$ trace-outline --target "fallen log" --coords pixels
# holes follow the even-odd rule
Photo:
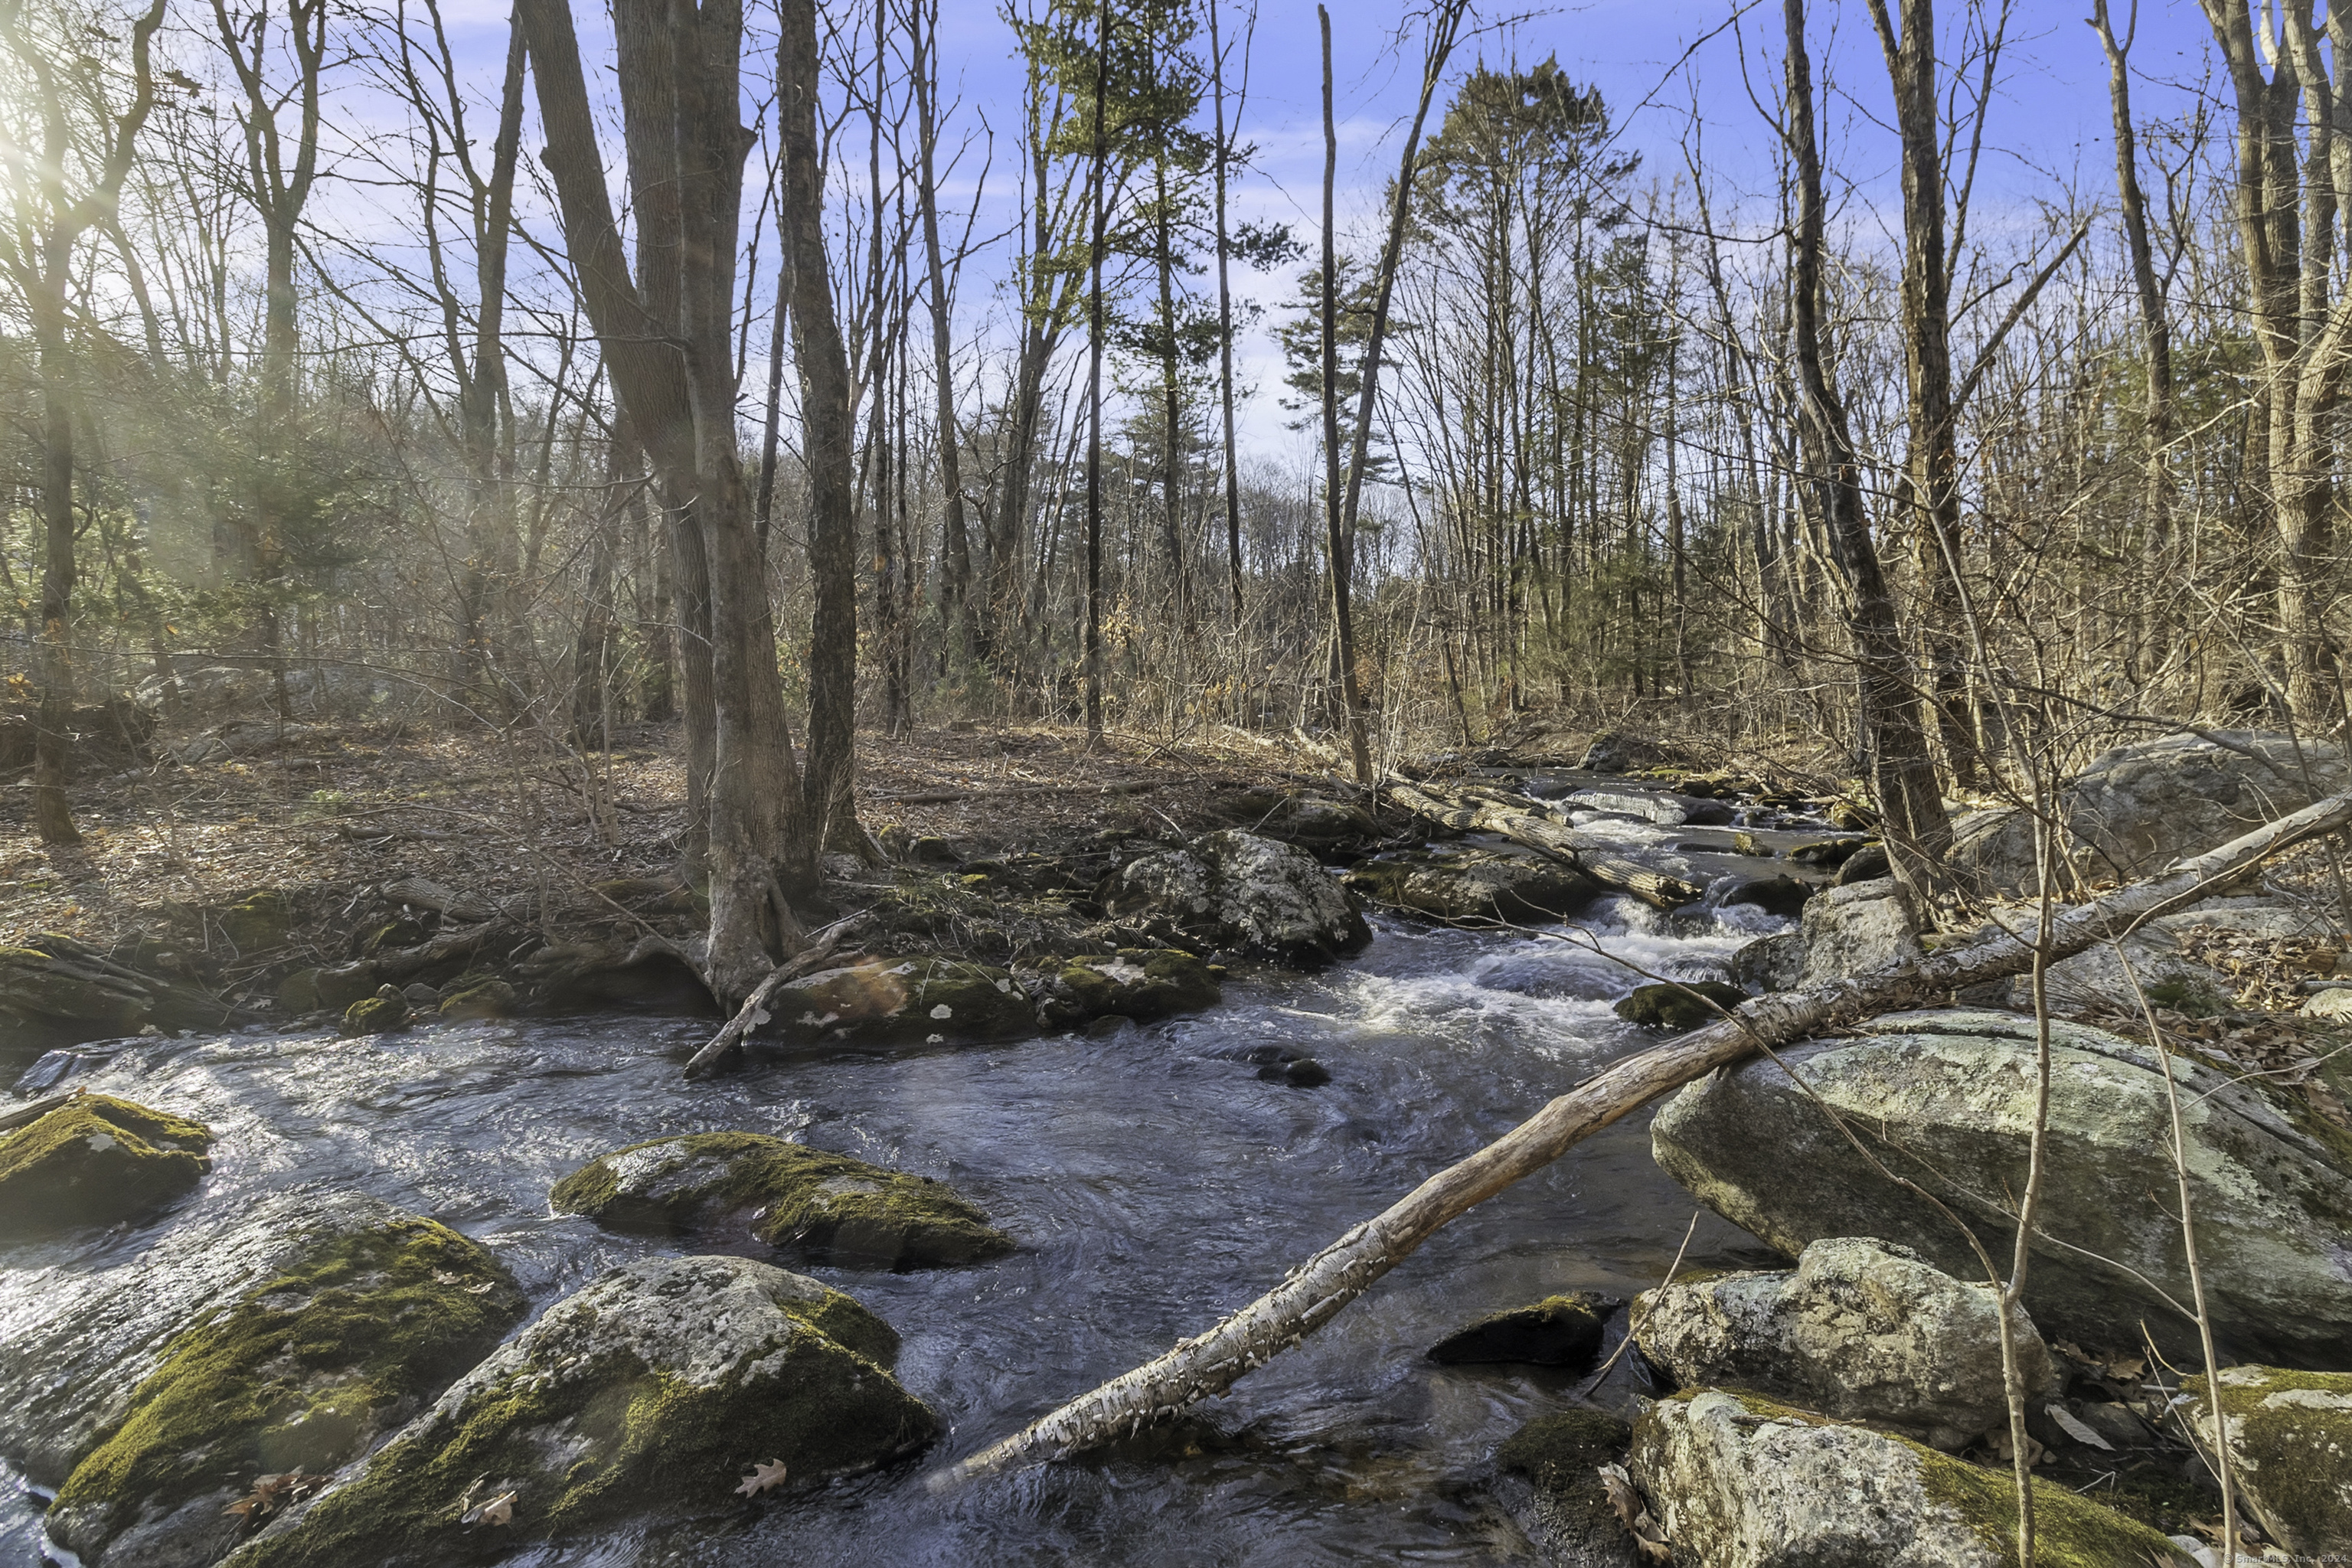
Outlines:
[[[1699,900],[1705,889],[1686,879],[1645,866],[1597,847],[1606,842],[1552,819],[1537,802],[1528,801],[1522,808],[1488,795],[1465,795],[1449,798],[1400,783],[1386,791],[1389,800],[1414,814],[1454,830],[1492,832],[1547,857],[1578,869],[1603,886],[1631,894],[1668,910]]]
[[[2023,972],[2034,962],[2036,931],[2001,934],[1857,977],[1751,999],[1722,1020],[1615,1063],[1554,1100],[1503,1138],[1429,1178],[1381,1215],[1349,1230],[1268,1292],[1200,1335],[1053,1411],[1019,1432],[934,1475],[933,1490],[1000,1471],[1039,1464],[1138,1431],[1217,1393],[1318,1329],[1452,1219],[1560,1157],[1570,1148],[1665,1093],[1748,1056],[1888,1011],[1933,1002],[1955,990]],[[2352,793],[2328,799],[2053,919],[2048,947],[2052,963],[2126,934],[2149,919],[2189,906],[2251,866],[2295,844],[2352,826]]]
[[[690,1058],[684,1070],[686,1077],[695,1077],[738,1047],[751,1030],[769,1020],[764,1004],[784,984],[815,971],[832,953],[843,929],[837,925],[825,931],[815,942],[774,969],[756,988],[719,1032]]]

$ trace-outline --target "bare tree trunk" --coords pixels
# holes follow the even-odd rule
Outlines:
[[[1223,427],[1223,467],[1224,510],[1228,552],[1230,614],[1236,629],[1242,623],[1244,602],[1234,391],[1232,306],[1229,276],[1230,243],[1227,216],[1228,166],[1231,155],[1225,116],[1223,66],[1217,0],[1208,0],[1215,146],[1213,163],[1215,242],[1219,303],[1220,400]]]
[[[971,651],[970,599],[972,588],[972,567],[964,510],[951,345],[951,296],[940,240],[935,165],[938,128],[935,103],[937,0],[913,0],[909,13],[913,85],[919,122],[918,202],[924,239],[936,385],[938,442],[942,505],[940,610],[950,660],[960,664]]]
[[[1351,602],[1352,552],[1342,487],[1338,405],[1338,296],[1335,193],[1338,157],[1328,9],[1318,5],[1322,43],[1323,105],[1326,157],[1323,189],[1320,318],[1322,421],[1325,453],[1325,503],[1334,638],[1333,654],[1353,771],[1358,784],[1369,785],[1373,776],[1358,672]],[[1362,374],[1369,386],[1377,357],[1368,353]]]
[[[1098,0],[1098,29],[1092,109],[1091,235],[1089,255],[1087,420],[1088,428],[1087,462],[1084,662],[1085,725],[1088,750],[1098,751],[1104,746],[1101,587],[1101,376],[1104,327],[1102,279],[1108,214],[1108,140],[1106,100],[1109,62],[1109,0]]]

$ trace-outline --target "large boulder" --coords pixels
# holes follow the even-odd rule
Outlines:
[[[213,1133],[200,1123],[106,1095],[83,1093],[0,1139],[0,1244],[81,1226],[110,1225],[142,1215],[192,1190],[208,1169]]]
[[[1496,921],[1552,921],[1582,910],[1601,891],[1600,886],[1574,868],[1523,854],[1470,851],[1461,853],[1405,855],[1363,862],[1345,874],[1344,884],[1368,900],[1452,922],[1491,925]]]
[[[2014,1484],[2009,1473],[1978,1467],[1896,1436],[1835,1423],[1751,1394],[1702,1391],[1660,1401],[1634,1421],[1628,1468],[1670,1543],[1675,1568],[2003,1568],[2016,1563]],[[2038,1562],[2094,1568],[2173,1568],[2180,1560],[2167,1537],[2059,1485],[2033,1479]]]
[[[2180,1385],[2188,1400],[2176,1417],[2201,1449],[2211,1449],[2212,1402],[2218,1394],[2231,1451],[2231,1479],[2267,1535],[2298,1561],[2339,1562],[2352,1556],[2352,1373],[2296,1372],[2254,1364],[2224,1368],[2214,1378],[2189,1377]]]
[[[1359,951],[1371,940],[1370,931],[1348,892],[1302,850],[1236,828],[1203,835],[1186,847],[1141,858],[1123,868],[1108,890],[1106,908],[1113,917],[1166,935],[1242,954],[1297,963],[1322,963]]]
[[[522,1314],[525,1301],[506,1271],[479,1246],[432,1220],[405,1215],[326,1238],[224,1310],[208,1315],[170,1340],[158,1367],[132,1389],[119,1426],[72,1469],[47,1518],[47,1533],[91,1567],[202,1568],[226,1554],[247,1533],[408,1419],[491,1348]]]
[[[801,1044],[830,1042],[900,1044],[1009,1038],[1037,1032],[1037,1010],[1011,972],[964,961],[934,957],[868,961],[817,973],[779,989],[766,1005],[774,1036]]]
[[[1800,926],[1805,953],[1797,984],[1802,987],[1861,974],[1924,956],[1914,922],[1891,878],[1835,886],[1805,902]]]
[[[1206,1009],[1223,998],[1219,970],[1181,949],[1123,949],[1113,954],[1083,955],[1064,960],[1049,960],[1020,975],[1037,1005],[1039,1019],[1054,1027],[1074,1026],[1105,1016],[1143,1021]]]
[[[1992,1286],[1963,1283],[1909,1253],[1866,1237],[1818,1240],[1806,1247],[1794,1271],[1734,1273],[1645,1292],[1633,1307],[1634,1336],[1643,1354],[1683,1388],[1728,1384],[1764,1393],[1828,1415],[1885,1425],[1941,1449],[1957,1450],[2007,1421],[1999,1307]],[[2053,1388],[2056,1374],[2047,1349],[2021,1310],[2013,1329],[2027,1397],[2038,1405]]]
[[[614,1228],[673,1236],[740,1219],[761,1240],[774,1247],[793,1247],[843,1261],[906,1268],[968,1262],[1012,1251],[1013,1240],[989,1225],[984,1214],[945,1184],[757,1132],[724,1131],[685,1135],[635,1144],[596,1159],[559,1181],[550,1194],[556,1212],[579,1214]]]
[[[0,947],[0,1044],[43,1047],[131,1035],[151,1025],[164,1029],[220,1027],[231,1021],[233,1010],[194,986],[124,963],[61,933],[43,933],[13,947]]]
[[[1600,1471],[1622,1458],[1630,1440],[1630,1430],[1622,1419],[1595,1408],[1574,1408],[1531,1421],[1496,1448],[1493,1493],[1545,1560],[1566,1568],[1640,1568],[1645,1559],[1612,1504]]]
[[[1928,1011],[1880,1017],[1853,1037],[1807,1044],[1688,1085],[1657,1113],[1652,1131],[1658,1164],[1715,1210],[1792,1257],[1822,1237],[1868,1235],[1899,1242],[1954,1277],[1972,1278],[1981,1268],[1948,1217],[1888,1181],[1823,1113],[1826,1105],[1885,1168],[1917,1183],[1968,1222],[1997,1258],[2011,1247],[2009,1205],[2025,1190],[2037,1085],[2033,1019],[2002,1012]],[[2352,1252],[2344,1246],[2341,1216],[2352,1211],[2352,1137],[2298,1100],[2273,1099],[2255,1083],[2176,1056],[2174,1062],[2206,1293],[2217,1336],[2236,1353],[2297,1365],[2342,1365],[2352,1346]],[[2042,1332],[2096,1347],[2137,1346],[2144,1323],[2168,1354],[2197,1355],[2196,1332],[2167,1301],[2193,1298],[2176,1216],[2166,1082],[2150,1049],[2085,1026],[2054,1024],[2041,1228],[2024,1300]]]
[[[2033,815],[2012,806],[1971,811],[1954,819],[1950,860],[1980,892],[2008,897],[2031,896],[2039,889],[2039,854]],[[2062,894],[2070,878],[2063,858],[2056,868]]]
[[[470,1560],[533,1541],[576,1536],[625,1520],[724,1513],[763,1489],[761,1477],[795,1487],[874,1468],[927,1447],[940,1431],[937,1416],[890,1375],[898,1337],[862,1305],[814,1280],[741,1258],[651,1258],[609,1271],[497,1350],[332,1489],[285,1516],[226,1560],[235,1568],[341,1568],[359,1562],[395,1568]]]
[[[2210,849],[2345,787],[2349,770],[2343,751],[2326,743],[2260,731],[2215,731],[2210,736],[2186,732],[2111,750],[2094,759],[2069,784],[2063,801],[2064,822],[2078,857],[2095,875],[2124,879],[2149,874],[2179,857]]]

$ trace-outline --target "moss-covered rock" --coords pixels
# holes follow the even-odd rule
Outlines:
[[[1902,1437],[1843,1425],[1750,1394],[1706,1390],[1661,1400],[1635,1420],[1628,1468],[1672,1544],[1677,1568],[1783,1568],[1787,1565],[1900,1565],[1904,1568],[2006,1568],[2016,1562],[2015,1496],[2010,1473],[1980,1468]],[[2039,1568],[2105,1568],[2183,1562],[2165,1535],[2057,1485],[2033,1480]]]
[[[558,1212],[581,1214],[614,1228],[676,1235],[741,1217],[761,1240],[845,1261],[908,1268],[965,1263],[1009,1252],[1014,1245],[982,1211],[943,1184],[759,1133],[729,1131],[692,1134],[635,1144],[593,1161],[557,1183],[550,1196]]]
[[[0,1139],[0,1243],[81,1226],[110,1225],[145,1214],[192,1189],[210,1165],[205,1154],[215,1139],[208,1127],[107,1095],[83,1095]]]
[[[495,1345],[523,1311],[524,1299],[504,1269],[478,1245],[429,1219],[404,1217],[326,1239],[238,1301],[173,1339],[157,1368],[139,1384],[119,1425],[72,1470],[47,1516],[47,1532],[89,1563],[204,1565],[226,1553],[296,1488],[270,1486],[265,1478],[323,1478],[362,1454],[373,1440],[406,1421]],[[227,1509],[258,1484],[263,1504],[240,1515]]]
[[[2297,1372],[2257,1365],[2225,1368],[2215,1378],[2189,1377],[2181,1385],[2190,1401],[2178,1418],[2201,1449],[2211,1447],[2211,1405],[2216,1383],[2231,1453],[2231,1471],[2247,1504],[2273,1540],[2299,1560],[2336,1561],[2352,1552],[2352,1373]]]
[[[459,1021],[510,1017],[520,1005],[520,996],[514,986],[501,979],[475,977],[454,983],[439,999],[438,1016],[446,1021]]]
[[[1430,1359],[1443,1364],[1523,1363],[1546,1365],[1588,1367],[1600,1352],[1606,1316],[1621,1304],[1589,1291],[1556,1295],[1531,1305],[1491,1314],[1441,1341],[1427,1352]]]
[[[872,1468],[926,1447],[940,1430],[937,1416],[890,1376],[897,1335],[855,1300],[805,1278],[737,1257],[655,1258],[615,1269],[559,1304],[466,1375],[339,1486],[274,1524],[227,1560],[232,1568],[343,1568],[361,1563],[390,1568],[480,1561],[528,1542],[576,1536],[631,1518],[673,1519],[739,1508],[738,1488],[754,1465],[782,1462],[791,1487]]]
[[[1723,1011],[1733,1010],[1748,1000],[1747,994],[1735,985],[1713,980],[1644,984],[1614,1005],[1616,1016],[1641,1026],[1680,1032],[1694,1029],[1719,1020]]]
[[[1450,854],[1412,854],[1363,862],[1349,870],[1343,879],[1348,887],[1370,900],[1452,922],[1490,924],[1497,921],[1554,921],[1582,910],[1601,892],[1599,886],[1577,870],[1529,856],[1480,851]]]
[[[1496,1498],[1546,1560],[1580,1568],[1639,1568],[1644,1560],[1610,1502],[1598,1473],[1601,1467],[1617,1462],[1626,1451],[1631,1433],[1623,1420],[1598,1409],[1575,1408],[1532,1420],[1497,1447],[1494,1458]]]
[[[976,963],[941,958],[909,958],[864,963],[821,972],[778,991],[768,1005],[772,1033],[795,1042],[928,1043],[1013,1037],[1037,1031],[1037,1011],[1012,973]]]
[[[295,913],[292,899],[278,889],[257,889],[238,896],[233,902],[210,911],[212,922],[239,955],[249,955],[283,946],[287,942]]]
[[[318,987],[319,968],[313,966],[299,969],[289,973],[280,982],[276,997],[278,1006],[281,1013],[290,1016],[304,1015],[321,1010],[322,1005]]]
[[[412,1011],[406,997],[398,988],[387,984],[381,987],[376,994],[352,1004],[343,1014],[341,1031],[346,1037],[360,1037],[396,1032],[406,1029],[412,1022]]]
[[[1050,1026],[1070,1027],[1101,1017],[1114,1016],[1143,1021],[1213,1007],[1223,996],[1216,970],[1202,960],[1180,949],[1153,950],[1124,949],[1115,954],[1080,956],[1051,963],[1026,975],[1036,999],[1040,1017]]]

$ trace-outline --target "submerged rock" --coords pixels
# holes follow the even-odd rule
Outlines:
[[[685,1135],[633,1145],[595,1160],[558,1182],[550,1197],[557,1212],[580,1214],[614,1228],[676,1235],[741,1215],[758,1239],[777,1247],[796,1247],[840,1259],[908,1268],[964,1263],[1010,1252],[1015,1243],[988,1224],[984,1213],[940,1183],[760,1133],[728,1131]]]
[[[1968,1222],[1996,1257],[2012,1245],[2005,1196],[2024,1191],[2036,1089],[2034,1021],[2003,1012],[1928,1011],[1880,1017],[1853,1037],[1782,1049],[1780,1062],[1753,1062],[1686,1086],[1656,1114],[1652,1135],[1657,1163],[1716,1211],[1792,1257],[1821,1237],[1869,1235],[1902,1243],[1954,1277],[1969,1278],[1979,1267],[1949,1219],[1879,1175],[1822,1111],[1826,1103],[1888,1169],[1919,1183]],[[2343,1246],[2343,1215],[2352,1212],[2352,1138],[2298,1099],[2273,1099],[2256,1083],[2175,1057],[2199,1245],[2216,1334],[2233,1352],[2291,1364],[2340,1365],[2352,1357],[2352,1257]],[[2055,1024],[2042,1226],[2054,1240],[2036,1247],[2024,1301],[2042,1331],[2095,1347],[2136,1347],[2144,1323],[2168,1354],[2198,1355],[2195,1331],[2156,1291],[2183,1301],[2192,1295],[2169,1194],[2176,1191],[2165,1080],[2148,1048],[2079,1024]],[[1789,1081],[1788,1068],[1801,1072],[1811,1093]]]
[[[1992,1287],[1962,1283],[1907,1251],[1867,1238],[1821,1239],[1806,1247],[1794,1271],[1736,1273],[1645,1292],[1633,1307],[1634,1338],[1643,1355],[1683,1387],[1733,1385],[1787,1399],[1826,1415],[1884,1424],[1940,1448],[1955,1451],[2007,1420],[1999,1310]],[[2021,1310],[2015,1328],[2020,1369],[2028,1397],[2037,1405],[2053,1390],[2056,1374],[2046,1346]]]
[[[2180,1385],[2189,1400],[2176,1417],[2201,1449],[2211,1449],[2211,1412],[2216,1385],[2231,1451],[2232,1479],[2267,1535],[2299,1561],[2335,1562],[2352,1552],[2352,1373],[2296,1372],[2258,1365],[2224,1368],[2215,1378],[2189,1377]]]
[[[1109,913],[1160,934],[1239,953],[1297,963],[1322,963],[1353,952],[1370,943],[1370,931],[1348,892],[1303,851],[1237,828],[1202,836],[1185,848],[1140,858],[1121,869],[1104,900]]]
[[[571,1537],[633,1517],[669,1519],[730,1511],[753,1467],[779,1463],[790,1486],[866,1469],[925,1448],[940,1431],[937,1417],[890,1375],[898,1335],[856,1300],[803,1277],[741,1258],[653,1258],[615,1269],[554,1306],[521,1334],[496,1350],[334,1489],[270,1527],[227,1560],[236,1568],[345,1568],[353,1563],[438,1566],[543,1539]]]
[[[820,972],[779,990],[768,1005],[772,1034],[797,1043],[841,1042],[894,1044],[1007,1038],[1037,1031],[1037,1010],[1011,972],[976,963],[940,958],[908,958],[867,962]]]
[[[1566,918],[1586,907],[1601,891],[1600,886],[1574,868],[1527,856],[1470,850],[1460,854],[1420,854],[1364,862],[1350,869],[1343,879],[1347,886],[1368,899],[1451,922],[1547,921]]]
[[[410,1417],[489,1350],[523,1312],[524,1300],[505,1270],[480,1246],[428,1219],[403,1216],[325,1239],[229,1308],[180,1332],[164,1349],[161,1363],[132,1390],[118,1426],[71,1471],[47,1518],[47,1533],[94,1568],[130,1563],[143,1568],[200,1568],[217,1560],[309,1482],[313,1487]],[[240,1513],[232,1507],[249,1493],[257,1500]]]
[[[1494,1494],[1538,1552],[1561,1568],[1637,1568],[1645,1561],[1610,1502],[1598,1469],[1620,1460],[1631,1438],[1626,1423],[1601,1410],[1577,1408],[1533,1420],[1496,1448]]]
[[[1863,974],[1899,963],[1916,960],[1925,955],[1913,922],[1890,878],[1837,886],[1805,902],[1801,925],[1805,954],[1798,983],[1801,987]]]
[[[213,1133],[205,1125],[106,1095],[85,1094],[0,1138],[0,1244],[81,1226],[110,1225],[144,1215],[193,1189],[208,1169]]]
[[[1587,1291],[1553,1296],[1533,1305],[1488,1315],[1432,1346],[1428,1358],[1442,1364],[1525,1363],[1587,1368],[1597,1357],[1602,1342],[1604,1321],[1609,1312],[1621,1304]]]
[[[1144,1021],[1206,1009],[1223,998],[1217,970],[1199,958],[1181,950],[1123,949],[1115,954],[1078,956],[1024,974],[1035,998],[1040,1018],[1050,1026],[1075,1026],[1105,1016]]]
[[[1651,984],[1639,986],[1614,1005],[1616,1016],[1640,1026],[1684,1032],[1719,1021],[1723,1012],[1737,1008],[1749,998],[1739,987],[1721,981],[1697,980],[1685,982]]]
[[[2005,1568],[2016,1562],[2014,1485],[2009,1473],[1979,1468],[1898,1436],[1835,1423],[1751,1395],[1706,1391],[1660,1401],[1634,1421],[1628,1468],[1673,1547],[1673,1562],[1680,1568]],[[2171,1567],[2178,1559],[2166,1536],[2064,1489],[2036,1478],[2033,1485],[2039,1562],[2083,1568]]]

